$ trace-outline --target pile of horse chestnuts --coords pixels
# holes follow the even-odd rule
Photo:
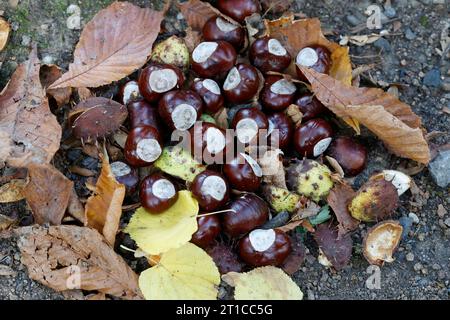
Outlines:
[[[293,57],[279,40],[264,35],[250,43],[244,23],[245,18],[263,10],[259,0],[218,0],[216,4],[222,15],[211,17],[203,26],[201,42],[192,50],[187,63],[167,61],[156,53],[166,50],[187,50],[180,38],[172,37],[161,42],[164,49],[155,50],[148,64],[132,79],[122,85],[117,96],[118,101],[128,107],[127,134],[122,161],[113,162],[111,166],[118,182],[125,184],[128,197],[138,197],[142,206],[151,214],[162,214],[176,202],[178,190],[189,189],[199,204],[198,230],[192,236],[192,242],[210,252],[223,252],[224,243],[236,256],[239,264],[253,267],[270,265],[281,266],[292,251],[292,237],[276,228],[264,228],[265,224],[278,213],[274,208],[294,207],[287,203],[272,203],[274,191],[291,195],[285,199],[298,201],[302,195],[316,202],[324,201],[333,184],[330,170],[321,159],[326,155],[332,156],[349,176],[360,174],[366,164],[367,152],[363,146],[350,137],[336,137],[337,127],[332,114],[305,86],[306,78],[297,66],[297,82],[282,74],[293,64],[309,67],[320,73],[328,73],[331,66],[331,52],[320,44],[303,48]],[[167,146],[178,144],[171,139],[175,131],[190,135],[189,145],[192,158],[204,167],[191,181],[183,181],[180,177],[161,171],[156,164]],[[259,161],[246,150],[237,152],[237,142],[244,146],[265,144],[283,150],[289,190],[273,190],[269,198],[263,190],[267,187]],[[285,110],[294,105],[303,116],[302,122],[295,124]],[[227,128],[221,123],[216,122],[217,114],[227,114]],[[181,166],[176,170],[185,170],[192,173],[194,168]],[[226,129],[232,129],[235,135],[230,138]],[[176,45],[170,46],[165,41],[175,41]],[[213,251],[213,246],[223,246]],[[279,131],[275,139],[274,130]]]

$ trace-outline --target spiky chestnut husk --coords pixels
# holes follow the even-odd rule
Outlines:
[[[127,108],[123,105],[110,99],[102,97],[93,97],[81,102],[73,108],[69,115],[69,121],[72,127],[72,133],[74,137],[86,140],[101,138],[110,134],[117,130],[121,126],[128,116]]]
[[[395,210],[398,206],[399,199],[397,190],[393,184],[382,177],[374,176],[362,186],[350,203],[348,208],[350,213],[355,219],[366,222],[380,221],[389,217]]]
[[[155,45],[152,52],[151,61],[159,63],[163,63],[176,66],[182,70],[186,70],[189,66],[190,62],[190,55],[189,50],[184,40],[174,35],[163,41]]]
[[[389,263],[394,261],[393,254],[396,250],[400,242],[403,230],[403,228],[398,221],[388,220],[377,224],[368,230],[363,242],[363,252],[364,256],[370,264],[382,266],[386,261]]]
[[[263,193],[264,197],[274,211],[278,213],[285,211],[289,212],[293,212],[301,198],[300,195],[293,193],[286,189],[269,185],[265,185],[263,188]]]
[[[331,178],[331,172],[328,167],[313,160],[305,159],[293,163],[288,169],[288,184],[290,189],[316,202],[324,198],[328,195],[334,184]]]
[[[189,182],[192,182],[198,174],[206,170],[206,166],[203,165],[194,160],[189,152],[180,147],[174,146],[164,148],[161,155],[158,159],[154,164],[155,167],[168,174],[172,176],[177,177]]]

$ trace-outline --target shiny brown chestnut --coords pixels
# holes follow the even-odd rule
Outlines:
[[[239,241],[239,255],[242,260],[253,267],[267,266],[269,265],[274,266],[278,266],[282,264],[291,252],[291,242],[288,236],[282,231],[274,229],[269,229],[265,230],[261,229],[255,229]]]
[[[222,226],[226,234],[232,237],[238,237],[264,224],[269,219],[269,208],[266,202],[254,194],[247,193],[229,203],[227,209],[231,211],[225,212],[222,216]]]
[[[261,3],[257,0],[218,0],[217,3],[217,7],[221,12],[230,17],[236,21],[240,23],[244,23],[246,17],[251,15],[255,13],[261,13]]]
[[[276,146],[280,149],[287,149],[290,145],[293,137],[294,131],[294,125],[292,121],[286,114],[282,112],[274,113],[268,115],[269,127],[269,133],[270,131],[269,139],[270,145],[274,147]],[[273,130],[277,130],[276,132]]]
[[[332,140],[333,132],[331,125],[325,120],[321,119],[312,119],[303,124],[295,129],[294,138],[294,146],[296,150],[301,156],[312,157],[317,157],[323,153],[327,149],[330,144]]]
[[[249,53],[249,58],[251,63],[260,70],[264,73],[266,73],[270,71],[281,72],[287,68],[290,64],[292,59],[290,55],[281,43],[276,39],[266,36],[260,38],[253,42],[250,48]]]
[[[304,122],[328,113],[329,111],[313,94],[309,93],[305,93],[297,97],[294,103],[298,106],[300,111],[303,114],[302,119]]]
[[[269,130],[269,123],[265,114],[261,111],[254,107],[245,107],[237,111],[233,118],[231,125],[231,128],[235,130],[235,133],[240,143],[247,144],[253,142],[257,140],[260,132],[260,130]]]
[[[139,79],[139,89],[143,97],[149,102],[156,102],[161,98],[163,94],[177,88],[179,88],[183,85],[185,78],[181,70],[174,66],[168,64],[152,63],[141,72]]]
[[[257,69],[250,65],[246,64],[238,64],[230,70],[223,85],[223,90],[225,98],[228,102],[237,104],[241,104],[249,101],[253,99],[257,94],[259,89],[260,81],[260,77],[258,73]]]
[[[260,96],[260,100],[265,109],[275,112],[282,111],[289,107],[293,103],[297,89],[294,83],[285,79],[281,76],[267,76],[265,80],[265,84]]]
[[[202,248],[207,248],[214,241],[216,237],[220,234],[221,230],[220,218],[216,215],[209,215],[207,216],[202,216],[197,218],[198,228],[196,232],[192,235],[191,242]]]
[[[139,177],[138,173],[136,169],[131,167],[125,163],[120,161],[116,161],[110,164],[111,170],[117,182],[124,185],[128,194],[134,193],[139,182]]]
[[[236,51],[240,51],[243,47],[245,43],[245,32],[244,28],[238,25],[232,23],[219,16],[214,16],[209,19],[205,24],[202,30],[203,35],[203,39],[207,41],[217,41],[221,40],[226,41],[233,45]]]
[[[139,126],[152,126],[156,129],[161,133],[161,129],[160,120],[157,108],[151,105],[147,102],[143,100],[138,101],[134,101],[130,102],[127,106],[128,110],[130,125],[132,129]]]
[[[142,126],[131,129],[129,133],[125,144],[124,151],[125,160],[131,165],[135,167],[141,167],[148,166],[158,159],[162,152],[162,141],[159,132],[153,126]]]
[[[225,41],[205,41],[207,42],[202,42],[193,50],[191,62],[192,70],[201,77],[206,78],[215,78],[220,77],[227,73],[235,64],[237,57],[236,51],[232,45]]]
[[[362,172],[366,166],[367,160],[367,152],[366,148],[349,137],[337,137],[331,144],[327,151],[327,154],[334,158],[341,166],[345,174],[351,176],[355,176]]]
[[[306,47],[300,50],[296,58],[296,64],[299,65],[311,68],[315,71],[321,73],[328,74],[331,66],[331,55],[330,51],[326,48],[319,45],[314,46]],[[296,69],[298,78],[303,81],[307,81],[307,79],[298,67]]]
[[[194,156],[199,162],[202,162],[208,165],[216,163],[218,164],[222,164],[226,154],[227,146],[233,146],[233,139],[232,135],[227,135],[225,130],[212,123],[201,121],[203,122],[198,122],[189,130],[191,139],[191,149]]]
[[[191,86],[191,90],[195,91],[202,99],[204,103],[205,110],[213,114],[221,110],[224,106],[224,99],[221,92],[220,88],[216,81],[209,79],[200,79],[196,78]]]
[[[212,211],[224,206],[229,199],[229,189],[228,184],[224,176],[217,172],[210,170],[206,170],[196,176],[191,186],[191,191],[193,195],[197,200],[199,204],[200,208],[206,211]]]
[[[253,192],[259,189],[261,182],[262,170],[256,160],[249,155],[244,153],[240,153],[239,155],[227,163],[223,167],[223,171],[228,181],[234,190],[235,189],[241,191]]]
[[[151,213],[161,213],[166,210],[170,208],[176,201],[178,199],[178,195],[176,187],[167,177],[160,173],[154,173],[147,177],[143,180],[140,186],[140,190],[139,194],[141,205]]]
[[[125,105],[126,105],[131,102],[134,101],[142,99],[142,96],[139,89],[139,85],[137,81],[132,80],[127,82],[120,87],[118,96],[119,102]]]
[[[158,104],[158,108],[159,114],[162,119],[171,130],[189,130],[201,116],[203,108],[203,102],[198,94],[191,90],[175,90],[167,93],[162,97]]]

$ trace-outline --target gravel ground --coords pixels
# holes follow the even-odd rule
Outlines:
[[[380,271],[371,269],[362,256],[360,243],[368,227],[364,226],[354,234],[355,246],[351,264],[339,273],[333,273],[319,264],[316,258],[317,249],[310,241],[306,241],[310,252],[302,269],[294,277],[308,299],[448,299],[450,294],[450,199],[448,187],[439,187],[432,178],[431,171],[427,168],[413,178],[422,194],[412,196],[410,192],[402,197],[402,205],[397,211],[395,218],[399,219],[407,231],[395,256],[395,262],[382,267]],[[441,34],[450,23],[448,3],[444,0],[391,0],[392,7],[384,7],[383,28],[391,31],[389,35],[372,44],[361,47],[351,46],[352,60],[356,66],[375,63],[376,67],[363,75],[364,84],[375,84],[386,86],[392,83],[399,84],[400,98],[407,103],[423,118],[424,125],[428,131],[443,131],[443,135],[433,140],[433,145],[437,146],[450,143],[449,131],[450,117],[450,81],[449,60],[439,55],[437,49],[441,49]],[[0,15],[4,15],[12,24],[14,30],[6,50],[0,53],[0,89],[4,86],[17,65],[27,57],[30,41],[37,41],[42,59],[48,63],[56,63],[65,69],[72,59],[71,55],[80,31],[67,29],[66,19],[71,15],[66,11],[70,4],[75,3],[81,8],[81,27],[98,11],[112,1],[22,0],[0,0]],[[322,20],[324,28],[331,31],[331,37],[338,41],[340,35],[353,35],[352,30],[364,24],[367,18],[363,13],[370,4],[382,5],[382,1],[346,1],[340,0],[306,1],[296,0],[293,5],[296,12],[301,12],[311,17],[318,17]],[[10,276],[0,276],[0,299],[62,299],[62,295],[29,279],[25,268],[20,262],[20,255],[13,240],[0,240],[0,265],[9,266],[15,273]],[[387,154],[381,143],[369,135],[363,134],[361,140],[370,146],[370,162],[367,169],[354,182],[357,187],[376,169],[395,168],[405,163]],[[178,34],[184,26],[176,9],[172,9],[164,26],[165,32]],[[0,205],[0,213],[25,217],[29,214],[23,205]],[[434,172],[445,180],[450,173],[450,156],[443,152],[440,157],[443,168]],[[143,5],[158,4],[158,1],[130,1]],[[370,30],[363,28],[358,34],[370,34]],[[378,277],[380,286],[371,286]]]

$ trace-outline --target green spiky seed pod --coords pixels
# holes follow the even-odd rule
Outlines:
[[[265,198],[270,205],[273,210],[277,213],[284,211],[291,213],[295,210],[296,206],[301,199],[300,195],[293,193],[286,189],[273,186],[269,185],[263,186],[263,194]]]
[[[184,149],[178,146],[173,147],[168,147],[164,148],[162,154],[154,164],[155,167],[168,174],[182,179],[191,183],[197,175],[207,169],[205,166],[194,160],[190,153]]]
[[[397,190],[391,182],[379,177],[375,177],[370,179],[362,186],[350,203],[348,208],[351,214],[355,219],[366,222],[380,221],[389,217],[395,210],[398,206],[399,197],[398,196]]]
[[[331,178],[331,172],[328,167],[312,160],[306,159],[292,164],[288,169],[288,183],[291,189],[301,195],[303,195],[316,202],[324,198],[328,195],[334,184]]]
[[[189,66],[190,62],[190,57],[189,50],[184,40],[176,36],[172,36],[167,39],[155,45],[152,52],[151,61],[160,63],[164,63],[176,66],[182,70],[187,70]]]

